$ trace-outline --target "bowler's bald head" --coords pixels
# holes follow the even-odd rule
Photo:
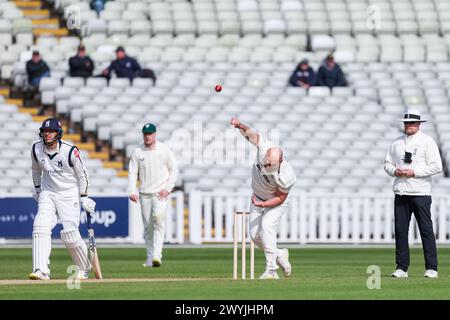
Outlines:
[[[279,166],[279,165],[283,160],[283,152],[281,148],[277,147],[272,147],[267,150],[265,155],[264,158],[264,167],[269,168],[273,168]]]

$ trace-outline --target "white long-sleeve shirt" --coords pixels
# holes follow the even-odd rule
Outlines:
[[[154,194],[159,192],[164,189],[171,192],[175,185],[178,175],[178,167],[174,155],[170,149],[163,143],[157,141],[154,149],[146,148],[143,143],[137,148],[135,150],[129,162],[128,189],[130,195],[137,193],[137,181],[140,181],[139,193],[148,194]]]
[[[432,175],[439,174],[442,170],[442,163],[438,147],[432,138],[420,131],[415,134],[410,136],[406,135],[400,137],[394,141],[386,155],[384,169],[389,175],[395,178],[393,186],[394,193],[400,195],[431,195],[431,185]],[[394,174],[396,168],[405,169],[414,169],[415,177],[411,178],[401,177],[395,177]],[[412,153],[412,164],[404,164],[405,151]]]
[[[32,177],[35,188],[39,188],[43,191],[50,191],[62,196],[70,196],[87,195],[89,182],[87,172],[77,147],[63,140],[59,140],[56,150],[48,150],[41,140],[33,144],[31,152],[32,164]]]

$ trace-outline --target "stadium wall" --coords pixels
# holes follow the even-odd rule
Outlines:
[[[98,242],[137,243],[144,243],[143,236],[143,229],[140,206],[128,200],[127,194],[96,195],[91,196],[97,202],[96,212],[92,220]],[[9,194],[7,195],[0,195],[0,243],[7,243],[19,240],[31,240],[33,222],[37,211],[37,205],[33,198],[26,194]],[[165,241],[171,243],[184,243],[184,197],[182,192],[175,192],[171,194],[171,206],[169,206],[166,223],[166,236]],[[87,237],[87,230],[85,226],[86,220],[85,212],[82,212],[80,229],[82,236]],[[59,223],[53,230],[52,237],[58,239],[62,226]]]
[[[278,236],[279,242],[301,244],[394,244],[393,201],[393,194],[329,194],[293,193],[289,198],[289,212],[281,218]],[[188,198],[189,215],[185,214],[186,203],[183,191],[171,194],[171,205],[166,220],[165,243],[232,243],[232,212],[249,210],[249,197],[240,193],[223,193],[191,191]],[[128,200],[126,193],[91,197],[97,202],[96,214],[93,220],[95,230],[99,243],[144,243],[142,219],[139,205]],[[37,208],[35,201],[27,195],[8,195],[0,196],[0,244],[31,239],[32,227]],[[432,217],[438,244],[450,244],[450,195],[434,195],[432,206]],[[410,243],[420,244],[420,236],[414,216],[410,228]],[[82,235],[86,237],[85,216],[83,212],[80,228]],[[53,238],[58,239],[61,225],[57,225],[53,232]]]

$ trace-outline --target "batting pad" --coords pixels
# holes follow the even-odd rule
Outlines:
[[[66,230],[62,230],[60,234],[62,240],[69,251],[74,263],[78,266],[80,270],[89,271],[91,267],[88,257],[88,252],[86,244],[82,238],[80,234],[78,229],[68,229]]]
[[[37,226],[33,227],[32,239],[33,271],[35,271],[38,269],[42,271],[43,273],[50,274],[49,267],[48,268],[50,254],[51,250],[51,232],[49,227]]]

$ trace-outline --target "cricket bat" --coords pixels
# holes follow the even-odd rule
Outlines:
[[[86,212],[87,218],[88,237],[89,245],[89,255],[90,261],[93,267],[96,280],[97,279],[103,279],[101,270],[97,251],[96,246],[94,230],[92,226],[91,219],[91,214],[90,212]]]

